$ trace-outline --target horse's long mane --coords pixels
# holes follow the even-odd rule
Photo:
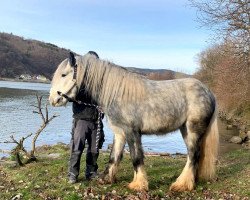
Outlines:
[[[108,61],[97,59],[92,56],[84,56],[79,58],[79,64],[78,62],[79,70],[78,81],[82,84],[92,97],[97,101],[103,106],[109,106],[114,100],[118,101],[122,101],[123,106],[132,101],[140,101],[145,95],[145,77],[138,74],[130,71],[125,68],[116,65]]]

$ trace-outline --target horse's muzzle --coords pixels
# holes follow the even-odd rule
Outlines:
[[[50,96],[49,99],[50,104],[55,107],[60,106],[62,106],[63,102],[63,97],[61,96],[57,96],[54,98]]]

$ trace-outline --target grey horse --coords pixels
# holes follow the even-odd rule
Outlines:
[[[132,72],[127,69],[104,60],[98,59],[90,54],[82,56],[75,56],[71,53],[69,58],[61,62],[55,72],[52,82],[49,99],[52,106],[62,106],[66,105],[69,99],[74,99],[80,89],[84,88],[98,104],[102,109],[106,115],[110,126],[114,134],[113,147],[110,156],[108,165],[103,175],[103,180],[111,183],[115,181],[119,163],[121,161],[125,144],[127,141],[134,169],[134,177],[132,182],[127,186],[131,189],[139,191],[144,190],[148,190],[148,182],[144,166],[144,155],[141,140],[141,136],[154,134],[159,135],[166,134],[175,130],[180,129],[187,148],[187,162],[182,172],[175,182],[171,185],[170,190],[177,191],[188,191],[194,189],[196,181],[200,178],[205,179],[211,179],[215,177],[219,137],[217,125],[217,120],[216,103],[215,98],[211,91],[199,81],[193,78],[159,81],[149,80],[143,76]]]

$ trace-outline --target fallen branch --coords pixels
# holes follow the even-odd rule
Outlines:
[[[7,140],[2,143],[13,143],[17,145],[11,150],[10,154],[14,155],[15,159],[19,166],[23,166],[25,164],[22,161],[20,154],[23,152],[29,159],[29,154],[26,150],[23,145],[25,140],[33,134],[31,132],[30,134],[24,137],[23,137],[18,141],[17,141],[12,134],[10,137],[10,141]]]

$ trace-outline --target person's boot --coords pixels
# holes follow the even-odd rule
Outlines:
[[[73,173],[69,173],[68,176],[68,183],[73,184],[75,184],[77,182],[77,178]]]
[[[87,154],[86,159],[86,167],[85,176],[87,180],[91,180],[95,178],[97,178],[97,170],[98,168],[97,161],[99,153],[91,153],[90,150]]]
[[[86,169],[85,174],[86,180],[92,180],[98,177],[97,170],[98,169],[97,165],[86,165]]]

